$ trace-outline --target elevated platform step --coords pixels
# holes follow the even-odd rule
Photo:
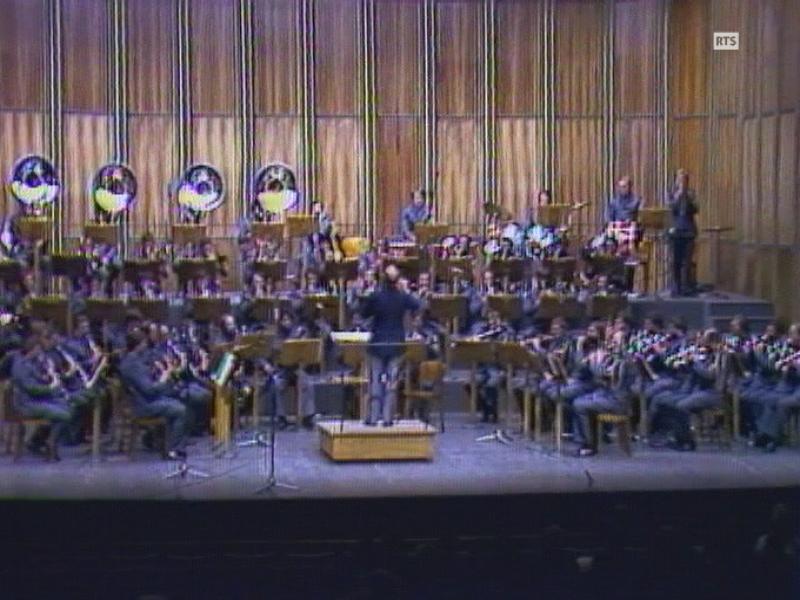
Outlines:
[[[691,329],[715,327],[723,331],[727,329],[729,321],[738,314],[744,316],[750,321],[753,332],[761,332],[774,318],[774,307],[770,302],[733,293],[713,292],[691,297],[672,298],[667,295],[649,296],[630,300],[630,305],[633,317],[638,320],[653,314],[658,314],[667,319],[679,317],[686,321]]]
[[[402,420],[389,427],[377,426],[368,426],[359,421],[349,420],[342,422],[337,420],[318,422],[317,427],[320,433],[320,447],[323,453],[335,461],[385,461],[408,460],[432,460],[434,455],[434,445],[437,428],[417,420]]]

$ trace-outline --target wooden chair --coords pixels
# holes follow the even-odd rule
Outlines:
[[[15,463],[21,458],[24,445],[25,432],[27,427],[36,428],[50,425],[50,421],[46,419],[25,417],[19,414],[14,405],[13,398],[13,386],[8,382],[3,382],[0,392],[0,402],[2,406],[2,425],[5,432],[5,452],[12,454]],[[56,441],[51,439],[48,445],[47,460],[58,460]]]
[[[131,459],[141,430],[152,430],[157,431],[162,459],[167,457],[167,421],[165,417],[139,417],[135,416],[128,389],[120,382],[115,409],[120,412],[115,417],[118,429],[119,445],[119,450]]]
[[[414,400],[424,402],[430,405],[438,403],[440,422],[440,430],[443,434],[445,430],[444,413],[442,399],[443,384],[446,367],[444,362],[436,360],[428,360],[420,363],[419,370],[418,385],[418,389],[410,389],[405,392],[407,400],[406,412],[408,415],[410,402]],[[429,414],[433,406],[429,406]]]
[[[697,442],[716,442],[720,448],[731,449],[733,432],[731,403],[729,394],[725,394],[722,406],[699,411],[691,416],[692,430],[696,435]]]
[[[598,441],[598,448],[601,437],[603,424],[609,424],[616,427],[618,443],[627,456],[632,456],[631,442],[632,426],[630,414],[604,413],[600,413],[596,415],[596,429],[595,434]]]

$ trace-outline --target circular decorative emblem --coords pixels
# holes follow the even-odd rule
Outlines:
[[[53,165],[46,159],[37,155],[30,155],[22,158],[16,163],[11,173],[10,190],[13,196],[22,204],[33,209],[40,209],[51,204],[58,194],[60,186]]]
[[[177,194],[177,201],[179,206],[190,211],[200,213],[211,212],[220,206],[224,199],[224,188],[222,176],[215,168],[205,164],[198,164],[189,167],[183,175],[178,185]]]
[[[91,184],[91,197],[96,207],[104,213],[112,217],[127,211],[132,205],[136,196],[137,184],[134,174],[130,168],[121,164],[111,163],[100,168],[95,175]]]

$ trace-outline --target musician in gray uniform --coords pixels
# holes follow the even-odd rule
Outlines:
[[[128,333],[127,342],[127,353],[120,363],[118,369],[120,378],[130,396],[134,412],[137,416],[148,417],[164,417],[167,421],[167,444],[170,458],[177,459],[185,455],[184,449],[186,420],[186,408],[180,400],[169,395],[172,386],[167,382],[155,378],[153,374],[147,336],[138,330]]]
[[[21,352],[14,357],[11,369],[11,380],[15,408],[23,417],[44,419],[50,422],[49,433],[46,428],[40,428],[33,435],[28,443],[28,449],[35,453],[41,453],[48,442],[55,445],[64,427],[69,424],[72,418],[72,411],[58,379],[53,377],[45,367],[45,360],[43,355],[40,334],[31,330],[26,338]]]

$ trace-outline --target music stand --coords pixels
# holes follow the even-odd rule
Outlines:
[[[71,335],[72,331],[72,311],[67,297],[63,296],[38,296],[29,298],[28,311],[29,316],[34,319],[51,322],[66,335]]]
[[[442,323],[447,323],[451,326],[448,329],[449,333],[455,333],[458,329],[459,320],[466,318],[468,309],[467,300],[465,296],[457,294],[434,294],[429,297],[428,304],[428,308],[433,318]]]
[[[217,320],[220,316],[230,312],[231,306],[229,297],[215,296],[217,297],[195,297],[191,298],[191,312],[192,316],[196,321],[208,323]]]
[[[306,214],[286,214],[286,237],[291,238],[299,238],[308,236],[312,234],[316,227],[316,220],[314,215]]]
[[[89,260],[85,255],[77,254],[54,254],[50,256],[52,276],[65,277],[71,282],[75,280],[87,277],[89,270]]]
[[[21,283],[23,279],[23,272],[22,265],[19,261],[4,259],[0,259],[0,278],[6,285],[10,283]]]
[[[285,223],[281,222],[253,222],[251,228],[251,233],[253,238],[265,241],[271,241],[280,245],[283,243],[285,230]]]
[[[593,319],[613,319],[628,308],[628,300],[626,296],[617,294],[603,295],[605,294],[594,294],[587,300],[587,315]]]
[[[102,243],[111,246],[117,246],[119,242],[119,227],[117,224],[95,223],[88,223],[84,225],[84,237],[88,238],[98,243]]]
[[[557,317],[563,318],[569,321],[575,321],[580,319],[583,315],[583,306],[575,297],[545,294],[540,294],[539,299],[539,304],[535,316],[536,320],[551,320]]]
[[[126,314],[124,301],[119,298],[87,298],[85,301],[86,315],[91,323],[100,323],[102,326],[104,348],[108,348],[107,329],[107,324],[112,323],[120,323],[124,322]]]
[[[291,306],[292,302],[290,298],[275,296],[267,296],[254,298],[248,312],[248,316],[252,319],[259,322],[269,323],[273,320],[272,316],[275,311],[281,311],[288,310]]]
[[[513,408],[514,391],[513,386],[513,374],[515,369],[524,369],[526,376],[526,382],[529,378],[532,359],[532,354],[518,342],[497,342],[496,347],[497,360],[500,365],[505,365],[506,375],[506,404],[504,412],[504,419],[505,431],[499,431],[500,443],[504,442],[503,437],[508,438],[508,433],[511,429],[511,415]],[[529,406],[529,398],[530,391],[526,384],[524,392],[528,397],[524,401],[524,405]],[[524,413],[523,418],[527,418]]]
[[[447,236],[449,231],[450,226],[446,224],[430,223],[417,223],[414,227],[414,234],[418,245],[422,246],[426,246]]]
[[[179,287],[184,290],[188,284],[195,281],[207,278],[211,279],[216,277],[219,273],[220,267],[218,260],[211,258],[203,258],[199,259],[180,259],[175,262],[173,268],[177,276]]]
[[[454,257],[442,260],[434,260],[434,270],[436,278],[444,279],[449,284],[452,282],[454,286],[458,280],[471,279],[473,271],[473,263],[474,257]]]
[[[338,323],[339,329],[345,329],[346,323],[346,293],[345,286],[346,282],[358,279],[358,264],[359,262],[357,258],[347,258],[341,261],[329,261],[325,263],[324,272],[325,278],[329,281],[336,281],[339,301],[338,306]]]
[[[189,243],[197,243],[207,238],[207,227],[203,224],[191,224],[183,223],[181,224],[173,224],[171,229],[172,235],[172,241],[175,246],[183,246]]]
[[[33,248],[33,268],[35,289],[36,293],[41,293],[42,289],[41,282],[41,252],[43,243],[49,239],[52,226],[52,221],[46,217],[19,217],[15,223],[17,232],[22,239],[32,244]]]
[[[522,315],[523,309],[521,296],[511,294],[493,294],[486,297],[489,309],[498,312],[501,317],[505,320],[512,321],[519,319]]]
[[[601,254],[587,258],[586,262],[591,265],[594,275],[604,275],[610,278],[618,278],[624,275],[625,265],[625,261],[622,257],[614,255]]]
[[[129,298],[129,306],[139,311],[145,319],[161,323],[165,323],[169,321],[169,307],[166,299]]]
[[[643,232],[643,237],[651,242],[653,246],[648,245],[648,254],[646,258],[645,279],[645,294],[649,291],[650,278],[649,271],[652,263],[655,283],[654,292],[658,290],[659,271],[663,262],[665,234],[671,221],[669,208],[643,208],[639,210],[637,220]]]
[[[275,283],[282,281],[286,278],[287,268],[287,264],[285,260],[259,260],[253,262],[254,272],[260,275],[265,281],[267,289],[271,292],[274,287]]]
[[[572,209],[572,205],[568,204],[551,204],[538,206],[536,218],[537,223],[546,227],[558,228],[561,227]]]
[[[318,309],[330,324],[336,322],[339,314],[339,304],[340,300],[338,296],[330,294],[309,294],[303,297],[304,305],[309,314],[313,314],[314,310]]]
[[[530,263],[529,259],[515,257],[513,258],[492,260],[489,264],[488,269],[494,276],[498,280],[502,280],[505,288],[508,283],[521,281],[525,278],[526,272],[526,268]]]
[[[567,256],[569,257],[555,257],[543,259],[541,263],[540,275],[548,282],[556,282],[560,281],[569,282],[573,280],[576,267],[576,261],[575,257]]]
[[[468,365],[471,369],[470,376],[470,412],[474,415],[477,411],[477,398],[478,394],[477,383],[477,368],[479,364],[493,362],[494,360],[494,342],[487,340],[458,339],[451,342],[451,353],[450,360],[455,363]]]
[[[129,259],[124,261],[123,266],[123,280],[127,283],[137,286],[142,279],[150,279],[160,283],[163,278],[163,267],[164,263],[162,259]]]
[[[262,359],[269,359],[273,354],[275,335],[272,331],[263,331],[254,333],[241,335],[237,340],[235,352],[236,356],[242,360],[251,361]],[[256,369],[255,373],[253,395],[252,419],[254,434],[253,439],[238,444],[241,448],[255,445],[266,445],[267,442],[259,432],[261,391],[265,383],[260,369]],[[239,414],[237,409],[235,417],[238,423]]]
[[[385,259],[385,266],[393,265],[398,268],[402,276],[410,280],[416,281],[419,275],[422,265],[418,256],[406,256],[402,257],[390,257]]]

